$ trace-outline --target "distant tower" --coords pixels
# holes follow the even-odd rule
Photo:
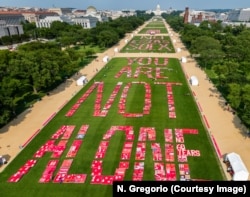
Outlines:
[[[184,22],[185,24],[188,23],[189,13],[189,8],[187,6],[185,9],[184,18]]]
[[[198,21],[200,24],[203,20],[203,16],[201,12],[198,14]]]

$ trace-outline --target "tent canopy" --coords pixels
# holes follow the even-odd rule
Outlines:
[[[7,162],[5,158],[1,156],[0,157],[0,165],[6,164]]]
[[[249,176],[249,173],[245,165],[241,159],[240,155],[237,154],[233,152],[226,155],[226,160],[228,160],[232,168],[234,173],[233,176],[233,180],[238,181],[247,181]]]
[[[196,76],[191,76],[190,79],[190,84],[193,86],[198,86],[199,84],[199,82]]]
[[[182,57],[181,60],[182,63],[186,63],[187,61],[186,57]]]
[[[85,76],[81,76],[81,77],[77,79],[76,83],[78,86],[85,85],[83,84],[87,83],[87,78]]]
[[[108,62],[109,60],[109,56],[105,56],[104,58],[103,56],[103,62]]]

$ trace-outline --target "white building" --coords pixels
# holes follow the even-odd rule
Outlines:
[[[5,22],[7,21],[1,20],[0,21],[0,38],[5,36],[20,35],[24,34],[23,27],[22,25],[9,25]]]
[[[65,22],[69,24],[74,25],[72,24],[80,25],[84,28],[87,29],[95,27],[98,21],[100,22],[107,21],[108,19],[102,12],[98,12],[96,8],[92,6],[89,6],[86,11],[78,12],[75,16],[74,12],[71,12],[71,9],[60,9],[58,8],[50,9],[50,11],[56,12],[61,15],[59,16],[48,16],[43,19],[40,19],[40,20],[36,22],[36,27],[40,28],[44,27],[45,28],[50,28],[52,23],[55,21]],[[61,14],[66,13],[63,15]]]
[[[239,18],[238,20],[241,21],[250,22],[250,8],[245,8],[247,9],[243,9],[240,11]]]
[[[72,20],[68,17],[64,16],[48,16],[43,19],[40,19],[40,20],[36,22],[36,27],[41,28],[50,28],[52,23],[55,21],[66,22],[72,24],[73,24]]]
[[[157,16],[161,15],[161,12],[160,5],[158,4],[155,11],[154,12],[155,15]]]
[[[161,16],[162,13],[167,13],[167,11],[161,10],[160,6],[161,5],[157,4],[156,9],[152,11],[153,10],[149,10],[145,12],[149,14],[152,13],[153,13],[157,16]]]
[[[73,8],[49,8],[48,11],[50,12],[57,13],[59,15],[71,15],[73,10]]]
[[[245,22],[249,22],[250,20],[250,8],[245,8],[243,9],[237,9],[231,10],[228,14],[228,20],[233,22],[240,21]]]
[[[73,20],[74,24],[81,25],[84,29],[88,29],[91,28],[96,27],[97,22],[99,21],[98,18],[90,16],[81,16],[83,17],[78,17],[72,18],[72,22]]]
[[[228,14],[224,13],[220,13],[216,14],[216,20],[225,21],[227,21],[228,17]]]
[[[52,23],[55,21],[65,22],[69,24],[74,25],[72,24],[80,25],[84,28],[87,29],[92,28],[96,26],[96,24],[99,20],[97,17],[89,16],[76,17],[70,16],[49,16],[42,19],[41,19],[37,22],[36,23],[36,27],[41,28],[50,28]]]

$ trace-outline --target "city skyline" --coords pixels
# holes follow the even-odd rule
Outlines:
[[[158,3],[163,11],[170,8],[177,10],[183,10],[187,7],[194,9],[229,9],[246,8],[250,8],[250,0],[242,0],[238,1],[232,0],[212,0],[208,1],[192,0],[178,0],[180,1],[172,0],[128,0],[124,1],[112,0],[83,0],[82,2],[78,0],[65,1],[63,0],[42,0],[44,1],[36,0],[1,0],[0,7],[8,6],[13,7],[29,7],[50,8],[54,7],[65,8],[70,8],[85,9],[90,6],[94,6],[98,10],[120,10],[124,9],[145,10],[155,10]]]

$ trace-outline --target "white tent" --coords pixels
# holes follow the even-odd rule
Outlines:
[[[128,39],[125,39],[125,43],[129,42],[128,41]]]
[[[81,86],[87,83],[87,78],[85,76],[81,76],[81,77],[77,79],[76,84],[79,86]]]
[[[181,60],[182,63],[186,63],[187,61],[186,57],[182,57]]]
[[[108,62],[109,61],[109,57],[107,56],[106,55],[103,59],[103,62]]]
[[[7,163],[6,159],[4,157],[0,156],[0,166]]]
[[[116,48],[114,48],[114,52],[116,53],[120,51],[119,50],[116,46]]]
[[[233,176],[233,180],[236,181],[247,181],[249,176],[249,173],[245,165],[241,159],[240,155],[237,154],[233,152],[226,155],[226,160],[229,161],[229,162],[232,167],[234,173]]]
[[[199,84],[199,82],[196,76],[191,76],[190,79],[190,84],[193,86],[198,86]]]
[[[181,52],[181,48],[177,48],[177,52]]]

